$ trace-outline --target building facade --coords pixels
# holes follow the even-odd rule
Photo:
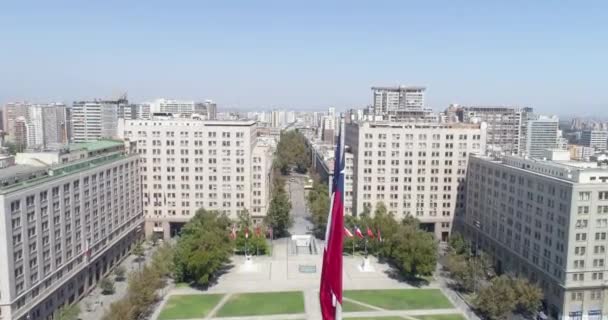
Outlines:
[[[484,122],[487,124],[487,138],[486,145],[488,152],[510,155],[516,155],[520,153],[521,149],[523,127],[526,123],[529,114],[533,112],[533,108],[507,107],[464,106],[457,108],[456,113],[459,121],[467,123]]]
[[[409,216],[419,218],[422,227],[434,233],[438,239],[446,241],[451,229],[453,216],[464,213],[464,182],[469,154],[485,154],[486,124],[457,124],[390,122],[360,122],[346,125],[345,143],[350,149],[353,156],[353,211],[356,216],[368,211],[373,214],[376,204],[382,201],[389,211],[398,219]]]
[[[119,118],[124,118],[125,109],[130,105],[125,97],[117,100],[106,100],[78,101],[74,102],[71,109],[71,135],[73,142],[77,143],[108,138],[114,138],[118,135],[117,131],[118,121]]]
[[[424,87],[408,86],[398,86],[394,87],[372,87],[373,97],[373,106],[376,114],[381,114],[398,111],[412,110],[410,111],[421,110],[425,107],[425,94],[426,88]]]
[[[568,151],[559,151],[565,153],[566,157],[548,156],[549,160],[531,159],[510,156],[499,159],[471,156],[467,180],[467,210],[464,219],[464,234],[476,247],[488,253],[494,258],[498,270],[526,277],[535,282],[544,290],[544,297],[550,316],[560,319],[602,319],[606,315],[608,288],[605,281],[606,273],[608,218],[608,168],[591,163],[568,161]]]
[[[99,280],[103,278],[122,257],[126,256],[131,245],[137,239],[143,221],[138,156],[119,148],[122,142],[115,142],[107,151],[92,144],[84,145],[84,157],[76,161],[48,166],[17,165],[0,170],[0,208],[3,220],[0,226],[0,319],[51,319],[53,312],[66,303],[72,303],[87,294]]]
[[[592,148],[597,152],[602,152],[606,151],[608,142],[608,131],[596,130],[585,130],[581,132],[581,144],[588,147]]]
[[[558,146],[558,142],[560,137],[559,132],[559,121],[557,117],[550,117],[540,115],[542,116],[535,116],[527,121],[524,127],[524,131],[522,137],[522,150],[525,150],[524,155],[531,158],[540,158],[544,156],[547,149],[556,149]]]
[[[270,177],[272,158],[272,151],[258,139],[255,121],[211,121],[180,119],[163,120],[121,120],[119,129],[123,138],[137,142],[137,148],[141,157],[144,211],[146,219],[146,234],[155,232],[167,238],[175,234],[183,224],[190,220],[198,209],[218,210],[235,219],[240,211],[247,209],[255,221],[259,221],[265,216],[269,200]]]

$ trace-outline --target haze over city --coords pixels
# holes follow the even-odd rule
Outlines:
[[[0,12],[0,71],[0,103],[24,100],[36,102],[59,101],[68,103],[74,100],[116,96],[126,91],[132,101],[144,101],[162,97],[198,100],[212,98],[227,109],[254,110],[280,108],[303,110],[325,110],[329,105],[341,110],[369,105],[369,87],[373,85],[422,85],[427,87],[427,105],[441,111],[451,103],[475,105],[512,105],[533,106],[537,111],[565,115],[594,115],[608,107],[608,93],[605,89],[608,67],[606,63],[608,22],[605,18],[607,4],[601,1],[560,3],[513,1],[498,3],[483,1],[461,3],[450,1],[421,2],[387,1],[302,2],[280,1],[245,2],[231,1],[204,2],[196,1],[164,2],[157,1],[137,2],[105,1],[101,2],[57,1],[33,3],[6,2]]]

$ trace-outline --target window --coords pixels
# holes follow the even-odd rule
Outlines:
[[[590,196],[591,192],[579,192],[579,195],[578,200],[581,201],[588,201],[590,200]]]
[[[574,301],[582,301],[584,296],[583,293],[584,292],[576,291],[575,292],[571,292],[571,300]]]
[[[579,206],[578,209],[578,214],[580,215],[589,214],[589,206]]]
[[[598,193],[598,196],[599,200],[608,200],[608,191],[602,191]]]

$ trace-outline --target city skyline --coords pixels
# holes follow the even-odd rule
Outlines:
[[[428,88],[427,106],[441,111],[450,104],[530,106],[543,113],[589,116],[601,111],[608,103],[608,97],[602,87],[608,70],[602,60],[607,45],[601,41],[608,25],[599,14],[606,8],[603,3],[545,5],[541,3],[517,3],[499,4],[475,2],[466,7],[448,1],[435,4],[384,2],[372,5],[362,2],[297,4],[276,2],[240,3],[236,10],[232,4],[182,2],[178,4],[147,3],[138,7],[113,1],[86,5],[74,2],[55,4],[40,3],[31,8],[18,3],[9,3],[0,15],[0,32],[6,48],[0,55],[0,63],[4,76],[0,81],[0,104],[16,101],[52,102],[114,97],[126,91],[133,101],[145,101],[160,97],[203,101],[211,98],[226,109],[252,110],[282,108],[301,110],[324,110],[330,105],[340,110],[372,104],[368,93],[371,86],[400,85],[420,85]]]

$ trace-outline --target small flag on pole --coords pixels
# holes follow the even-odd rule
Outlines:
[[[374,239],[374,235],[372,230],[368,227],[367,228],[367,235],[372,239]]]
[[[249,235],[249,232],[248,227],[245,227],[244,234],[245,234],[245,238],[248,239]]]
[[[235,240],[237,236],[236,231],[236,227],[233,223],[232,227],[230,237],[232,240]]]
[[[255,232],[256,236],[260,237],[261,235],[261,227],[259,226],[257,226],[255,230]]]
[[[364,237],[364,236],[358,226],[357,228],[356,226],[355,233],[358,238],[363,239]]]
[[[344,230],[346,236],[350,238],[353,238],[353,234],[352,233],[349,229],[345,227]]]
[[[382,242],[383,241],[380,230],[378,227],[377,232],[377,238],[379,242]]]

